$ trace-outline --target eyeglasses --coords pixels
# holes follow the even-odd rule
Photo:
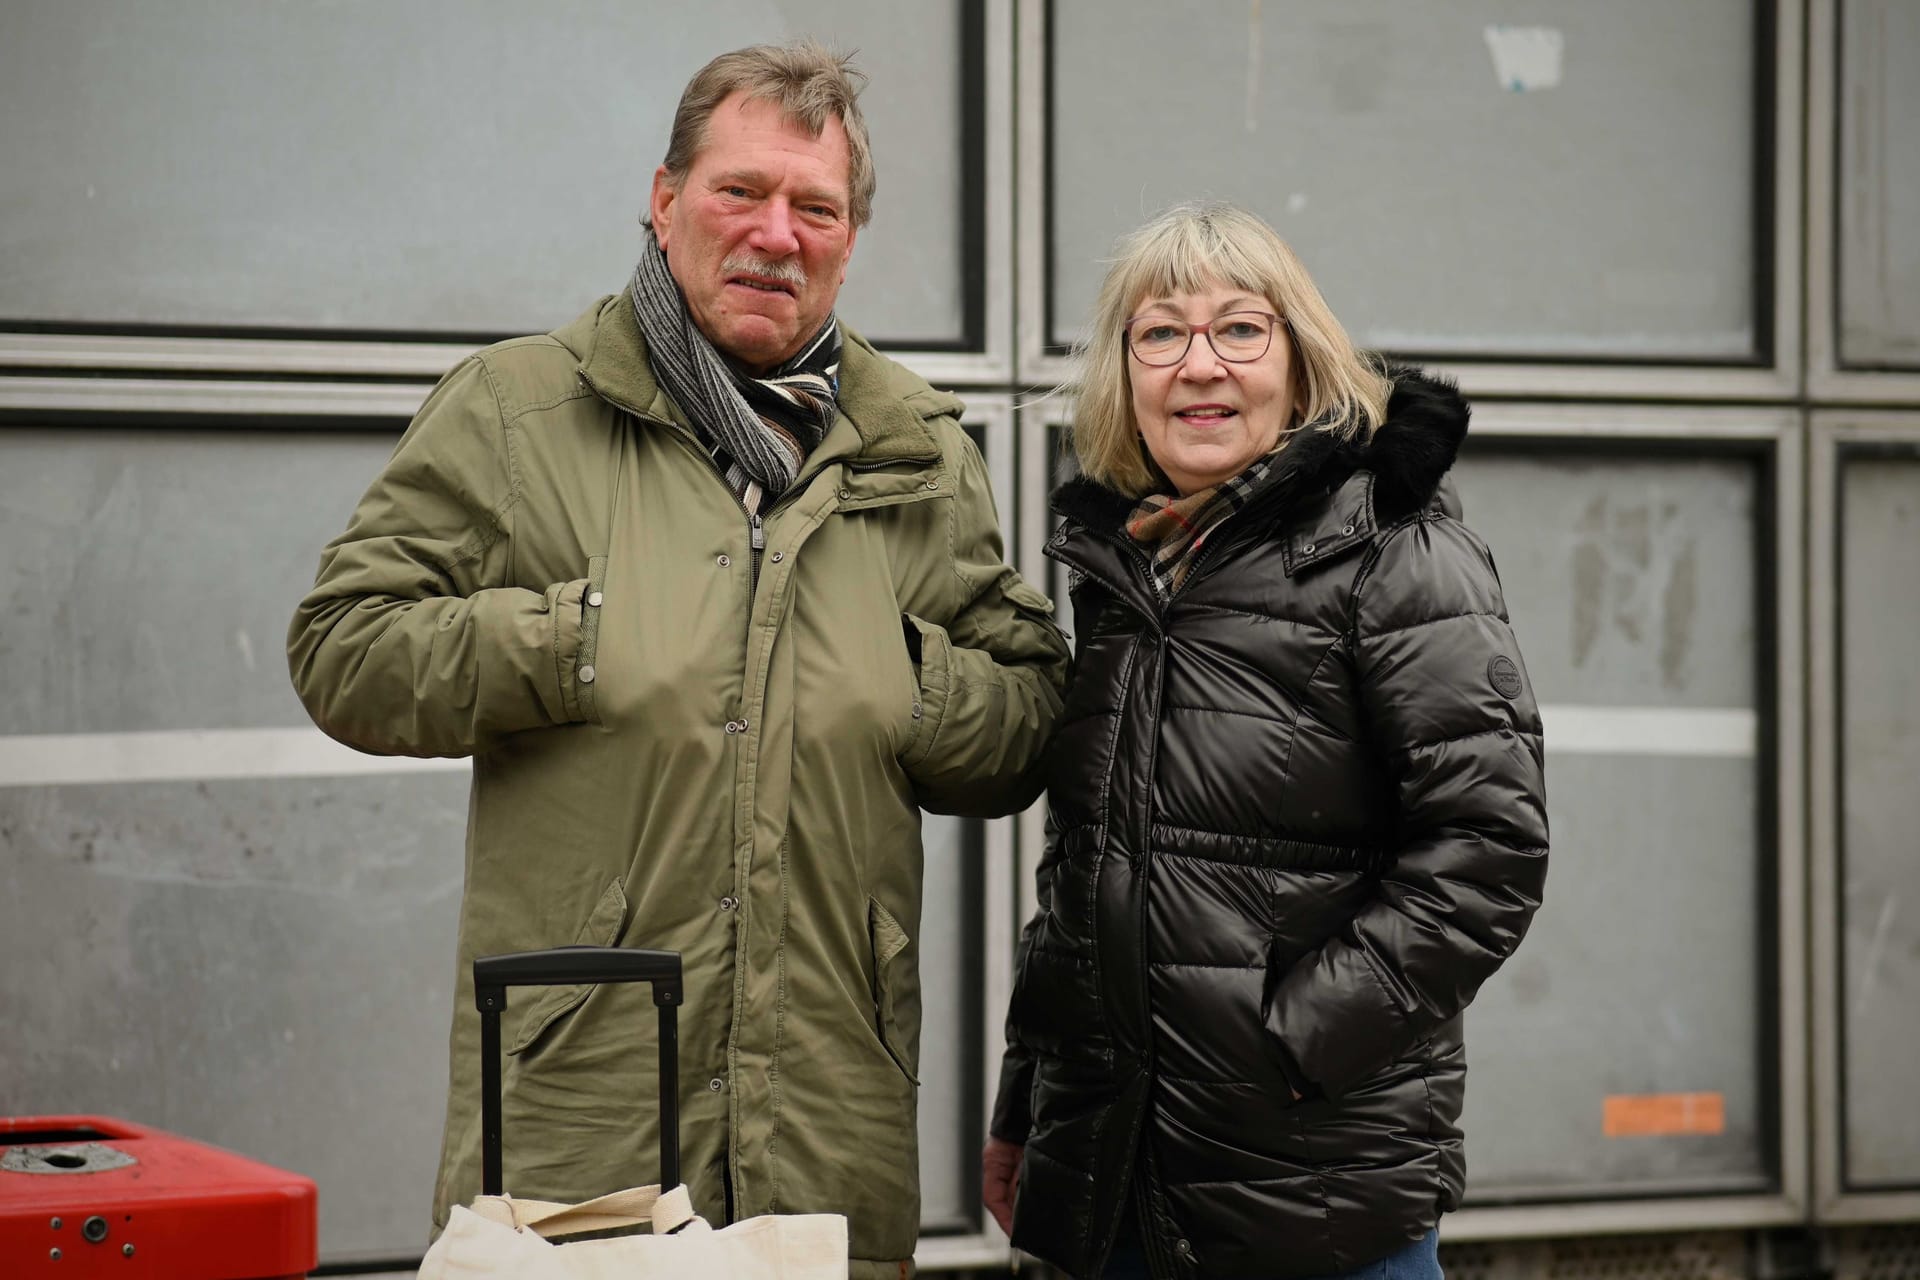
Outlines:
[[[1199,330],[1182,320],[1163,317],[1134,317],[1128,321],[1125,333],[1128,349],[1142,364],[1159,367],[1178,364],[1186,357],[1195,331],[1204,332],[1213,351],[1222,361],[1246,363],[1258,360],[1269,350],[1275,328],[1282,318],[1272,313],[1253,311],[1237,311],[1221,315]]]

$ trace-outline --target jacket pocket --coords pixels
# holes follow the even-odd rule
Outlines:
[[[921,996],[917,971],[902,957],[911,940],[893,915],[875,899],[869,897],[869,922],[874,965],[874,998],[877,1017],[876,1028],[885,1049],[905,1076],[915,1085],[920,1084],[911,1054],[917,1043],[921,1010]]]
[[[549,1027],[581,1005],[594,988],[592,984],[548,987],[529,1007],[520,1024],[520,1030],[506,1052],[510,1056],[517,1056],[530,1049]],[[613,946],[617,941],[625,922],[627,905],[622,882],[617,879],[611,882],[573,940],[575,945]]]

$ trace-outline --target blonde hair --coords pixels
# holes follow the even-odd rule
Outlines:
[[[1089,335],[1075,351],[1075,373],[1065,390],[1077,397],[1071,438],[1083,474],[1127,496],[1140,497],[1166,484],[1145,449],[1134,414],[1125,336],[1125,323],[1143,301],[1225,285],[1264,297],[1281,317],[1281,338],[1291,342],[1299,417],[1286,431],[1309,429],[1365,440],[1383,421],[1391,384],[1376,358],[1357,350],[1293,251],[1262,219],[1247,211],[1226,203],[1194,203],[1170,208],[1124,238],[1107,274],[1094,309]]]
[[[681,185],[706,140],[708,123],[718,106],[736,93],[777,104],[788,121],[819,138],[830,116],[840,118],[849,143],[849,214],[856,229],[870,221],[876,184],[867,131],[857,100],[868,78],[852,66],[852,54],[841,56],[808,37],[783,45],[756,45],[719,55],[703,67],[687,85],[676,111],[663,164],[674,187]]]

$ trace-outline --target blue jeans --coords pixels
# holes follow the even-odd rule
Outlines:
[[[1438,1233],[1436,1228],[1424,1237],[1385,1257],[1362,1267],[1324,1280],[1444,1280],[1437,1254]],[[1102,1280],[1151,1280],[1144,1253],[1137,1241],[1123,1240],[1115,1244]]]

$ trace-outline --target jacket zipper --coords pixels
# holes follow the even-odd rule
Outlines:
[[[758,512],[748,512],[750,540],[750,596],[757,597],[757,586],[762,555],[765,547],[765,540],[763,518]]]
[[[1233,545],[1225,540],[1221,542],[1206,544],[1197,555],[1185,579],[1174,595],[1189,589],[1201,577],[1200,570],[1205,565],[1209,565],[1214,552],[1222,545]],[[1243,543],[1248,543],[1249,539],[1239,539]],[[1305,567],[1307,562],[1303,561],[1299,567]],[[1173,597],[1169,596],[1169,604]]]
[[[1154,582],[1150,557],[1130,538],[1110,536],[1102,533],[1094,535],[1121,548],[1141,568],[1147,592],[1160,606],[1155,622],[1163,622],[1166,608],[1199,578],[1201,568],[1209,563],[1220,543],[1210,543],[1202,547],[1181,584],[1163,598]]]
[[[1173,597],[1185,590],[1198,579],[1202,566],[1210,562],[1213,553],[1222,543],[1215,542],[1204,545],[1197,554],[1185,578],[1180,585],[1168,598],[1169,604]],[[1223,521],[1216,529],[1223,527],[1228,521]]]

